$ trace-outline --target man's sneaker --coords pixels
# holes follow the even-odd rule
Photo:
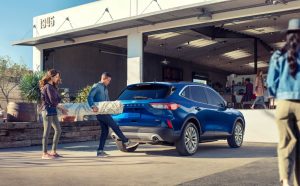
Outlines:
[[[97,151],[97,157],[108,157],[110,155],[108,154],[103,151]]]
[[[128,141],[128,142],[123,143],[124,147],[127,149],[129,149],[137,146],[139,143],[135,142]]]

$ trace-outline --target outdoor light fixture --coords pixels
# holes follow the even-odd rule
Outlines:
[[[164,44],[160,44],[161,47],[164,47],[164,55],[165,57],[163,61],[160,62],[164,65],[167,65],[171,62],[167,60],[166,57],[166,40]]]
[[[169,62],[166,58],[162,61],[160,62],[165,65],[166,65],[170,64],[170,60]]]
[[[211,12],[210,12],[207,10],[203,8],[200,10],[200,15],[197,17],[199,21],[200,20],[204,21],[207,20],[211,20],[212,19],[212,15]]]
[[[64,39],[64,43],[68,44],[75,43],[75,40],[71,38],[66,38],[68,39]]]

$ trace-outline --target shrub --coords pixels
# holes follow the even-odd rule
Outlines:
[[[45,74],[45,72],[31,72],[33,73],[25,74],[21,79],[20,84],[20,88],[23,99],[24,98],[30,102],[39,102],[41,99],[41,92],[39,86],[39,82]]]

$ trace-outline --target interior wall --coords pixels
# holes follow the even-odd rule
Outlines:
[[[113,54],[100,53],[97,47],[86,45],[79,45],[62,48],[58,48],[51,52],[45,61],[45,70],[54,68],[60,71],[62,75],[62,82],[61,88],[69,88],[71,95],[75,95],[77,91],[88,85],[91,85],[99,81],[100,74],[106,71],[111,73],[112,77],[112,82],[109,88],[109,92],[111,100],[115,100],[123,89],[126,87],[127,81],[127,57]],[[208,69],[200,65],[178,59],[169,58],[170,63],[169,66],[178,68],[183,70],[183,81],[192,81],[192,73],[195,72],[201,74],[207,75],[211,84],[218,82],[225,86],[227,73],[225,72],[215,72],[212,68]],[[158,81],[162,81],[162,73],[163,65],[161,62],[165,57],[148,53],[144,53],[143,70],[143,82]]]
[[[168,58],[168,61],[171,63],[167,66],[175,67],[183,70],[183,81],[192,81],[192,76],[193,72],[203,75],[206,75],[208,78],[210,83],[213,84],[218,82],[225,86],[227,78],[228,72],[216,71],[211,68],[209,68],[190,62],[185,61],[178,59],[172,58]],[[163,74],[162,69],[164,65],[160,62],[165,59],[164,58],[163,56],[155,55],[156,54],[145,53],[144,55],[144,59],[143,63],[144,67],[144,81],[162,81]]]
[[[74,46],[56,49],[49,55],[48,60],[45,61],[45,69],[55,68],[61,72],[63,81],[61,88],[69,88],[71,94],[75,94],[79,90],[87,86],[88,85],[92,85],[100,80],[101,72],[109,72],[112,76],[112,81],[109,87],[109,95],[111,100],[116,99],[121,91],[126,87],[127,73],[127,59],[126,57],[103,53],[100,53],[98,48],[86,45],[77,45],[79,46]]]

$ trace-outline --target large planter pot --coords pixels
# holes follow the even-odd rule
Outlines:
[[[20,103],[10,102],[7,107],[7,121],[10,122],[35,122],[37,119],[37,105],[34,103]]]

